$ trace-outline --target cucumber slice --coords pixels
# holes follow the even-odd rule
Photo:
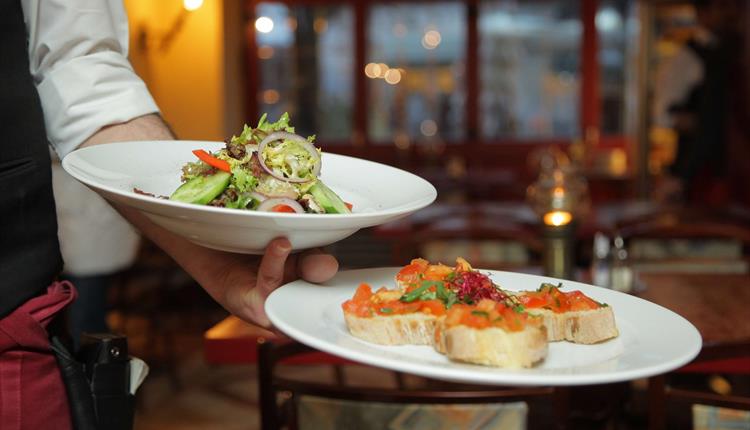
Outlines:
[[[189,180],[178,188],[170,197],[170,200],[174,200],[182,202],[200,204],[204,205],[210,202],[216,197],[222,193],[229,184],[232,175],[228,172],[221,171],[209,176],[198,176]]]
[[[351,213],[349,209],[339,196],[319,180],[308,190],[320,207],[321,207],[328,213],[340,214]]]

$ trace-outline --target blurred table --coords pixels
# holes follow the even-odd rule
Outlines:
[[[683,316],[697,328],[703,339],[702,350],[694,361],[678,371],[682,372],[750,374],[750,321],[747,317],[747,309],[750,302],[750,274],[679,273],[650,273],[638,275],[645,289],[636,294],[640,297],[665,307]],[[732,396],[728,397],[704,392],[669,387],[665,375],[658,375],[649,379],[649,429],[666,429],[666,405],[667,397],[680,399],[702,404],[729,407],[746,407],[750,402],[747,398]]]
[[[540,224],[540,219],[526,202],[522,201],[496,202],[490,201],[481,202],[437,202],[407,217],[374,228],[374,233],[380,237],[398,239],[433,221],[445,218],[488,219],[500,219],[533,226]],[[596,231],[610,232],[618,221],[656,212],[660,208],[651,201],[631,200],[626,200],[596,205],[592,206],[589,212],[579,222],[578,236],[584,238],[592,237]]]
[[[638,275],[645,288],[636,294],[640,297],[665,307],[683,316],[697,328],[703,338],[704,349],[719,347],[725,348],[735,345],[750,347],[750,320],[747,316],[750,299],[750,275],[744,274],[685,273],[650,273]],[[704,351],[701,355],[706,355],[711,351]]]
[[[205,332],[203,346],[206,363],[218,365],[225,364],[253,364],[257,362],[257,347],[259,343],[263,343],[267,339],[280,339],[280,335],[256,325],[248,323],[234,316],[230,315],[209,329]],[[348,360],[320,352],[299,357],[283,362],[287,364],[327,364],[335,366],[352,363]],[[341,378],[336,368],[337,378]]]

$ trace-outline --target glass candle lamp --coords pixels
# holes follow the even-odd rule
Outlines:
[[[544,241],[544,253],[543,268],[545,275],[559,278],[570,279],[573,275],[574,247],[577,219],[586,211],[588,199],[588,191],[586,181],[566,159],[550,155],[551,162],[541,162],[538,179],[527,188],[527,200],[542,222],[541,230]]]

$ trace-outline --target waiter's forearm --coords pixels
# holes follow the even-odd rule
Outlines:
[[[207,255],[200,258],[188,258],[212,253],[213,251],[199,246],[156,225],[140,212],[131,208],[117,205],[113,205],[123,217],[140,230],[143,235],[155,243],[174,258],[183,267],[197,277],[205,276],[211,269],[209,263],[212,259]],[[148,114],[124,123],[108,126],[101,129],[84,142],[81,147],[124,141],[151,140],[172,140],[176,137],[167,124],[156,114]],[[201,284],[208,285],[207,279],[195,279]]]
[[[123,141],[152,140],[171,140],[175,139],[175,135],[169,127],[161,118],[158,114],[149,114],[132,119],[127,122],[104,127],[85,141],[80,147],[90,146],[99,144]]]

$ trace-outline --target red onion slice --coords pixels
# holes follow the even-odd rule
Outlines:
[[[306,139],[301,136],[291,133],[278,131],[270,134],[259,143],[258,150],[258,159],[262,168],[270,175],[282,181],[297,183],[303,183],[314,179],[319,175],[321,167],[321,157],[314,145]],[[299,142],[302,146],[311,156],[315,160],[312,170],[312,177],[308,178],[288,178],[283,175],[277,173],[266,165],[263,154],[266,146],[270,143],[284,140],[289,140]]]
[[[249,193],[249,196],[254,199],[260,202],[262,202],[269,198],[265,195],[254,191]]]
[[[261,211],[272,212],[274,207],[279,205],[283,205],[291,207],[296,213],[305,213],[304,208],[296,201],[291,199],[285,198],[268,198],[261,203],[256,210]]]

